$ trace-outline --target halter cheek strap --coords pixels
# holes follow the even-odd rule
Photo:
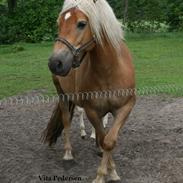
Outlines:
[[[93,43],[96,43],[96,40],[94,35],[93,38],[89,41],[81,46],[82,47],[76,48],[70,43],[65,39],[61,37],[56,38],[56,42],[60,42],[66,45],[69,49],[73,55],[74,57],[74,61],[72,65],[73,68],[76,68],[80,66],[82,62],[88,51],[86,49],[90,47]],[[83,51],[85,53],[82,56],[82,58],[81,55]],[[80,58],[81,56],[81,59]]]

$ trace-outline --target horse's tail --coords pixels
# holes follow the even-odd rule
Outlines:
[[[46,129],[43,131],[42,138],[43,143],[48,143],[49,145],[50,146],[56,143],[57,141],[57,139],[60,135],[61,137],[62,132],[64,128],[64,126],[62,120],[62,113],[58,103],[55,108],[53,112],[50,120],[48,124]]]

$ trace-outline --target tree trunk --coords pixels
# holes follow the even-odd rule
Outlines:
[[[123,19],[124,25],[127,21],[128,17],[128,7],[129,3],[128,0],[124,0],[124,8],[125,6],[124,11]]]
[[[8,0],[8,5],[9,13],[13,13],[15,9],[17,4],[17,0]]]

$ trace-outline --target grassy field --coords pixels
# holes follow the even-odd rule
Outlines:
[[[137,88],[150,87],[157,87],[169,84],[178,87],[183,87],[183,33],[165,33],[161,34],[131,34],[126,36],[127,43],[132,52],[134,58],[134,62],[136,69],[137,84]],[[38,89],[45,89],[49,94],[53,94],[55,91],[51,80],[50,73],[47,67],[48,58],[52,50],[52,43],[51,42],[47,43],[32,44],[24,43],[19,43],[12,45],[0,45],[0,98],[20,94],[26,91]],[[179,96],[183,96],[183,90],[177,91],[168,91],[168,90],[164,92],[170,94]]]

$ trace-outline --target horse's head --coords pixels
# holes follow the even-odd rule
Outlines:
[[[91,31],[88,18],[87,17],[84,13],[77,8],[76,7],[70,9],[59,16],[58,20],[59,34],[58,32],[59,37],[56,40],[54,47],[53,53],[49,60],[49,68],[53,74],[59,75],[61,76],[65,76],[68,74],[72,67],[74,68],[79,67],[87,52],[91,50],[95,45],[95,39]]]

